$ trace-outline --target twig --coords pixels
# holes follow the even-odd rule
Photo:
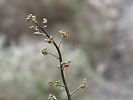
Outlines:
[[[59,85],[57,86],[66,87],[63,85]]]
[[[73,91],[70,95],[72,96],[81,89],[81,86],[78,87],[78,88]]]
[[[58,60],[59,58],[59,57],[51,53],[47,53],[57,58]]]
[[[63,36],[61,36],[60,41],[58,46],[60,49],[60,47],[62,40]]]

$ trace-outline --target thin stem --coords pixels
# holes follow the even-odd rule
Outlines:
[[[40,28],[43,33],[44,31],[44,37],[46,35],[49,39],[50,37],[44,29],[37,23],[34,24],[36,25]]]
[[[63,36],[61,36],[60,41],[58,46],[60,49],[60,47],[62,40]]]
[[[63,85],[59,85],[57,86],[66,87]]]
[[[65,87],[66,92],[68,99],[69,100],[71,100],[71,96],[67,85],[64,73],[63,66],[61,63],[62,63],[62,56],[59,48],[55,42],[53,41],[54,44],[59,55],[60,67],[61,65],[60,70],[61,74],[63,83]]]
[[[81,86],[80,86],[70,94],[72,96],[81,89]]]
[[[59,48],[53,39],[53,43],[57,51],[59,56],[60,70],[61,75],[64,86],[64,88],[65,88],[68,100],[71,100],[71,97],[67,84],[64,73],[63,66],[61,63],[62,63],[62,56],[61,52]],[[46,33],[46,35],[49,39],[50,37],[46,31],[37,23],[35,23],[41,30],[45,35]]]
[[[59,57],[51,53],[47,53],[57,58],[58,60],[59,58]]]

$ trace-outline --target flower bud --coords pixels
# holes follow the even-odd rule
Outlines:
[[[80,87],[82,89],[84,89],[86,87],[87,81],[85,78],[83,82]]]
[[[47,19],[45,18],[44,17],[42,22],[43,24],[47,23]]]
[[[43,33],[37,32],[32,33],[35,35],[39,35]]]
[[[67,62],[65,65],[64,63],[64,68],[69,68],[69,64]]]
[[[48,55],[48,51],[47,48],[44,48],[42,51],[43,56],[44,55]]]
[[[53,36],[50,36],[50,39],[53,40]]]
[[[53,37],[51,35],[50,38],[46,39],[45,40],[46,43],[53,43]]]
[[[30,29],[33,30],[34,28],[34,26],[30,26]]]
[[[48,39],[47,43],[53,43],[53,40],[49,39]]]
[[[32,14],[29,14],[26,19],[28,22],[31,20]]]
[[[53,83],[51,79],[49,82],[48,82],[51,87]]]

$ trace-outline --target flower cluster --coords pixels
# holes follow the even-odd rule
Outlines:
[[[49,95],[48,100],[57,100],[57,99],[54,95],[50,94]]]
[[[70,34],[66,31],[62,30],[58,32],[60,33],[62,37],[68,37],[69,35]]]
[[[40,35],[44,34],[40,32],[37,26],[32,26],[31,25],[30,30],[32,30],[34,35]]]
[[[29,14],[26,19],[28,22],[37,23],[37,19],[35,15]]]
[[[42,25],[43,23],[43,28],[46,28],[47,27],[46,22],[47,24],[47,19],[45,18],[43,18]]]
[[[57,87],[64,87],[62,84],[60,80],[56,81],[54,81],[50,80],[49,83],[50,86]]]
[[[85,88],[87,84],[87,81],[88,80],[84,79],[82,84],[81,84],[80,88],[83,89]]]

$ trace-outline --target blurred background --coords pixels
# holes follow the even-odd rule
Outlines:
[[[55,37],[57,43],[59,40],[59,35],[58,31],[63,30],[69,31],[70,35],[68,39],[63,40],[63,44],[61,47],[62,52],[64,61],[71,59],[72,62],[69,70],[66,70],[66,76],[70,91],[72,91],[78,87],[82,82],[85,77],[88,81],[88,84],[86,89],[76,94],[73,98],[73,100],[133,100],[133,34],[132,35],[133,29],[133,0],[0,0],[0,100],[47,100],[49,94],[55,94],[58,98],[58,100],[66,100],[65,91],[58,88],[53,88],[49,87],[48,82],[50,80],[56,80],[60,79],[60,74],[58,68],[55,66],[59,63],[55,59],[50,56],[46,57],[41,54],[41,51],[46,45],[43,38],[39,36],[40,37],[33,36],[32,32],[29,30],[29,26],[25,19],[29,13],[34,14],[38,16],[38,21],[41,22],[44,17],[48,19],[48,26],[45,30]],[[56,54],[54,47],[50,45],[48,47],[50,51]]]

